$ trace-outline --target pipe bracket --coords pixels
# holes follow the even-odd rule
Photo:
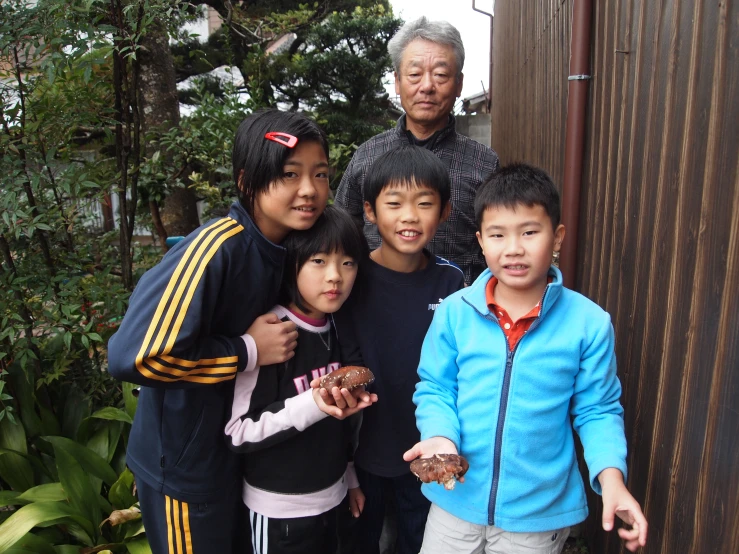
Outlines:
[[[568,76],[568,81],[586,80],[590,80],[592,78],[591,75],[585,75],[581,74],[579,75],[572,75]]]

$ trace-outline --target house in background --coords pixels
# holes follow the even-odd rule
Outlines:
[[[504,163],[522,159],[545,168],[562,187],[565,217],[571,242],[561,261],[570,284],[612,314],[629,450],[628,486],[644,507],[650,526],[646,554],[736,554],[739,550],[739,293],[739,59],[739,2],[665,0],[657,2],[559,0],[555,2],[500,0],[495,3],[492,61],[491,144]],[[600,502],[593,494],[585,531],[593,553],[610,554],[624,551],[616,534],[600,530]]]
[[[490,146],[491,130],[490,126],[491,122],[489,112],[489,94],[484,91],[475,95],[462,99],[461,104],[461,109],[462,113],[455,116],[456,120],[456,130],[461,134],[467,136],[484,145]]]

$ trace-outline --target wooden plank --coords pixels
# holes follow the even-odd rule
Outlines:
[[[613,317],[629,447],[629,487],[644,506],[650,521],[650,540],[645,552],[725,554],[739,552],[739,408],[739,294],[735,293],[739,282],[739,102],[739,1],[618,1],[595,4],[589,118],[586,135],[578,284],[582,291],[610,311]],[[496,78],[506,78],[505,86],[494,86],[493,122],[498,121],[504,160],[526,160],[545,167],[557,180],[562,165],[571,1],[551,0],[532,3],[504,2],[496,5]],[[624,552],[616,535],[599,532],[600,500],[591,496],[591,513],[586,530],[593,533],[593,553]]]

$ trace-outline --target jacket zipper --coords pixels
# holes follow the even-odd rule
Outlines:
[[[496,506],[497,495],[499,484],[499,476],[501,457],[502,435],[504,425],[508,402],[513,360],[516,351],[525,335],[534,330],[539,323],[541,315],[536,318],[529,328],[521,337],[512,351],[510,349],[507,338],[498,319],[490,314],[485,314],[485,318],[498,324],[503,332],[507,353],[507,357],[497,423],[493,456],[493,481],[491,489],[488,513],[488,525],[494,525],[494,514]],[[547,286],[540,301],[541,310],[544,306],[544,301],[548,288]]]

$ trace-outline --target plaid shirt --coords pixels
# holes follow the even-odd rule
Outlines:
[[[456,132],[454,116],[450,116],[450,124],[423,146],[433,152],[448,168],[451,182],[451,213],[449,219],[440,225],[436,234],[428,247],[434,254],[452,261],[463,270],[466,283],[470,283],[485,269],[486,265],[475,236],[476,228],[474,209],[474,201],[477,188],[498,166],[498,156],[492,149]],[[363,200],[363,184],[369,168],[376,158],[385,152],[412,141],[407,132],[404,114],[398,121],[395,128],[375,136],[364,143],[357,149],[336,191],[335,202],[357,219],[363,218],[365,235],[372,250],[378,248],[381,241],[377,228],[364,217]]]

